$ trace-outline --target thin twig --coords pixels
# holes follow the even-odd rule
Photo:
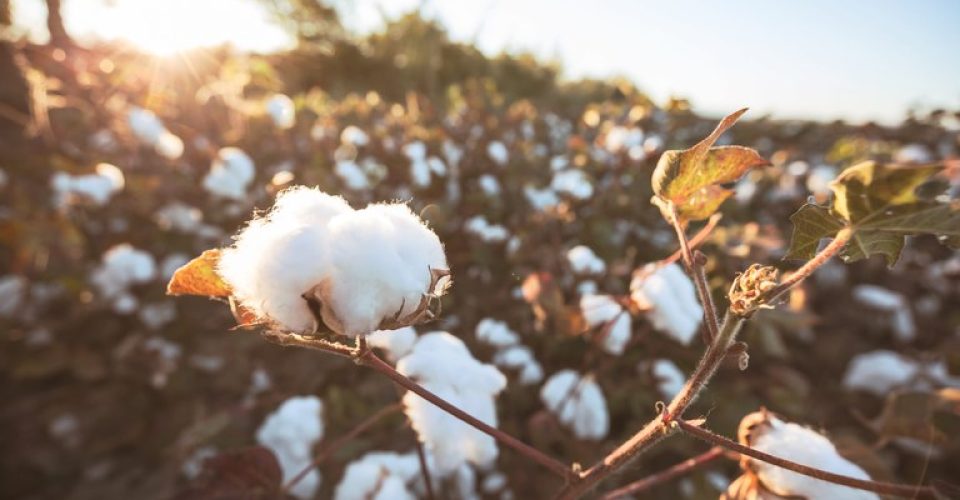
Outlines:
[[[283,492],[287,492],[306,476],[311,470],[318,466],[331,455],[348,443],[377,423],[383,418],[402,409],[402,403],[395,403],[382,408],[345,434],[340,436],[335,440],[324,446],[309,465],[304,468],[296,475],[289,480],[283,487]]]
[[[434,394],[416,382],[400,373],[393,367],[374,354],[371,349],[359,354],[358,361],[365,366],[369,367],[383,374],[406,389],[414,393],[453,416],[502,443],[564,478],[573,481],[578,478],[570,467],[517,439],[479,420]]]
[[[800,283],[845,247],[854,233],[854,228],[847,227],[839,231],[831,242],[826,246],[811,259],[776,286],[767,292],[762,300],[765,303],[771,303],[777,300],[780,296]]]
[[[711,342],[718,337],[720,330],[716,310],[703,267],[702,253],[695,256],[687,239],[685,230],[681,224],[675,207],[671,205],[671,221],[679,241],[684,263],[693,280],[702,306],[708,333],[708,338]]]
[[[599,500],[613,500],[637,493],[690,472],[723,456],[725,452],[723,447],[717,446],[708,451],[679,463],[669,468],[638,480],[608,493],[602,496]]]
[[[936,493],[934,488],[927,486],[915,486],[859,479],[830,472],[800,464],[783,458],[768,454],[744,445],[686,421],[679,419],[674,421],[675,425],[684,432],[707,442],[773,465],[813,478],[840,485],[887,495],[910,498],[922,497],[935,498]]]
[[[688,245],[691,250],[699,247],[700,245],[713,230],[722,217],[720,213],[716,213],[708,219],[707,224],[696,233],[689,241]],[[661,267],[677,262],[683,258],[683,248],[681,247],[669,256],[656,262]]]
[[[425,485],[427,500],[433,500],[436,498],[434,492],[425,453],[422,443],[417,438],[416,443],[416,448],[422,477],[424,481]]]

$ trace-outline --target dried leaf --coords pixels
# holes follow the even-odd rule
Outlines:
[[[216,269],[220,256],[220,249],[205,250],[203,253],[175,271],[173,276],[167,286],[167,295],[195,295],[211,297],[228,297],[232,294],[229,285],[217,274]]]
[[[733,194],[732,190],[722,187],[721,184],[734,182],[750,169],[770,164],[753,149],[741,146],[730,146],[712,147],[717,139],[739,119],[748,109],[744,108],[724,118],[709,136],[687,150],[671,150],[663,153],[653,174],[652,184],[655,195],[652,201],[661,208],[666,217],[669,213],[668,207],[672,203],[682,220],[699,220],[711,216],[727,198]]]

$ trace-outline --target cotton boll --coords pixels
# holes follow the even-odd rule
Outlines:
[[[898,163],[921,164],[933,162],[933,156],[928,148],[921,144],[914,143],[901,147],[893,156],[893,160]]]
[[[322,420],[323,410],[322,402],[315,395],[289,398],[273,413],[268,416],[256,433],[257,442],[271,450],[277,458],[283,473],[283,481],[287,482],[312,462],[312,448],[322,438],[324,429]],[[297,498],[313,498],[320,483],[320,473],[314,468],[293,487],[290,493]]]
[[[465,230],[477,236],[484,241],[496,243],[506,241],[509,236],[509,232],[504,226],[497,224],[490,224],[485,217],[477,215],[469,219],[465,223]]]
[[[550,169],[555,172],[566,169],[569,165],[569,160],[566,156],[562,155],[558,155],[551,158],[550,165]]]
[[[605,438],[609,429],[609,416],[604,396],[600,388],[591,377],[581,377],[575,372],[571,370],[561,370],[549,378],[542,388],[540,393],[541,399],[547,407],[558,419],[563,424],[571,428],[576,436],[582,439],[599,440]]]
[[[128,244],[120,244],[111,248],[103,255],[101,265],[92,272],[91,279],[93,284],[105,298],[112,299],[120,296],[132,285],[148,282],[156,276],[156,263],[151,255]]]
[[[501,473],[497,472],[488,475],[483,479],[481,488],[485,494],[492,495],[499,492],[505,488],[507,484],[507,477]]]
[[[13,275],[7,275],[0,278],[0,317],[12,317],[18,312],[26,297],[27,285],[27,280],[21,276]]]
[[[182,156],[184,149],[184,145],[181,139],[177,136],[169,132],[161,134],[154,146],[155,151],[161,156],[170,160],[176,160]]]
[[[574,272],[578,274],[603,274],[606,269],[605,264],[590,248],[583,245],[579,245],[574,247],[567,252],[567,258]]]
[[[508,369],[519,371],[519,379],[520,383],[526,385],[538,383],[543,379],[543,371],[542,367],[533,356],[532,352],[528,347],[517,345],[511,345],[499,350],[494,357],[494,362],[497,366]]]
[[[605,140],[604,144],[607,150],[612,153],[617,153],[625,150],[629,150],[635,147],[642,146],[644,139],[644,134],[641,129],[634,127],[629,128],[617,126],[608,131]]]
[[[192,480],[198,477],[202,471],[204,463],[209,459],[217,456],[217,448],[210,446],[203,446],[195,450],[181,465],[181,472],[187,479]]]
[[[158,330],[176,318],[176,309],[175,304],[169,301],[148,304],[139,310],[138,316],[142,323],[152,330]]]
[[[341,481],[337,486],[334,493],[334,500],[368,500],[372,499],[389,500],[417,499],[407,486],[420,476],[420,465],[418,457],[413,453],[403,455],[391,452],[370,452],[348,465]]]
[[[232,147],[219,149],[217,157],[212,164],[210,170],[203,180],[203,186],[210,193],[223,198],[242,200],[246,195],[247,188],[255,176],[255,167],[251,158],[240,149]]]
[[[878,350],[855,356],[849,364],[842,384],[850,390],[863,390],[882,397],[897,389],[907,388],[915,390],[928,390],[934,387],[943,386],[960,387],[960,379],[950,376],[944,361],[926,363],[911,359],[892,351]]]
[[[423,335],[417,342],[412,352],[396,363],[399,372],[417,381],[427,389],[476,418],[492,426],[497,425],[494,397],[506,387],[506,378],[493,366],[480,363],[474,359],[463,342],[446,332],[434,332]],[[483,467],[488,466],[497,458],[498,450],[494,439],[446,413],[409,391],[403,398],[406,413],[419,437],[434,458],[438,473],[448,475],[467,462]]]
[[[509,153],[507,148],[501,141],[493,141],[487,144],[487,156],[496,164],[501,167],[506,165],[509,160]]]
[[[61,172],[55,173],[51,179],[51,186],[55,192],[55,204],[64,205],[74,200],[85,200],[99,206],[106,204],[115,193],[123,189],[125,181],[122,171],[113,165],[105,163],[100,163],[95,167],[95,172],[90,174],[72,175]]]
[[[395,362],[405,356],[412,350],[417,338],[417,334],[414,328],[409,326],[394,330],[378,330],[366,336],[368,344],[372,347],[383,349],[387,354],[388,361]]]
[[[639,305],[649,308],[647,315],[656,329],[665,332],[671,337],[686,345],[693,339],[699,327],[704,312],[698,302],[694,285],[677,264],[671,264],[657,268],[655,263],[636,273],[631,285],[631,299]]]
[[[340,139],[343,144],[349,144],[358,147],[366,146],[369,142],[369,136],[364,131],[357,127],[352,125],[347,127],[341,132]]]
[[[891,313],[891,328],[898,341],[908,342],[914,340],[917,332],[913,316],[907,299],[901,294],[873,285],[857,285],[853,291],[853,295],[856,300],[870,307]]]
[[[479,341],[495,347],[504,347],[514,345],[519,343],[519,338],[516,333],[511,330],[505,322],[495,320],[491,318],[484,318],[476,325],[475,334]]]
[[[576,199],[583,200],[590,198],[593,194],[593,186],[587,176],[583,171],[576,169],[568,169],[556,173],[551,183],[551,187],[555,192],[566,194]]]
[[[860,467],[840,456],[832,443],[824,436],[810,429],[771,417],[766,424],[762,424],[754,431],[751,444],[754,449],[793,461],[797,463],[842,475],[864,480],[871,479]],[[796,496],[813,499],[878,500],[880,497],[873,493],[830,483],[799,474],[758,460],[751,460],[751,464],[763,485],[768,489],[781,496]]]
[[[431,174],[429,164],[424,160],[417,160],[410,163],[410,174],[413,185],[421,188],[428,187],[431,182]]]
[[[356,162],[352,161],[338,161],[335,166],[335,172],[346,185],[349,189],[357,191],[368,189],[370,187],[370,183],[366,175]]]
[[[159,118],[151,111],[134,106],[128,113],[128,123],[132,132],[141,142],[154,148],[157,153],[169,159],[177,159],[182,155],[183,149],[182,140],[168,131]]]
[[[435,175],[440,176],[445,176],[447,172],[447,166],[439,157],[431,156],[427,159],[427,163],[431,172]]]
[[[293,101],[287,96],[283,94],[274,94],[266,101],[266,110],[276,127],[280,129],[285,130],[292,128],[295,123],[295,107]]]
[[[426,160],[427,148],[424,142],[416,141],[403,146],[403,152],[405,156],[412,161],[422,160]]]
[[[613,297],[606,295],[583,295],[580,301],[580,309],[589,328],[604,327],[603,349],[611,354],[618,355],[622,354],[631,336],[630,316],[624,309]]]
[[[652,367],[653,376],[657,379],[657,385],[660,392],[666,399],[671,399],[681,391],[686,381],[686,377],[683,373],[672,361],[665,359],[660,359],[653,362]]]
[[[837,177],[837,168],[829,165],[818,165],[811,170],[806,180],[806,188],[817,197],[827,197],[831,192],[829,184]]]
[[[445,140],[442,145],[443,153],[445,157],[451,166],[455,166],[459,164],[463,156],[463,149],[458,146],[451,140]]]
[[[524,194],[527,201],[535,210],[543,212],[559,205],[560,201],[556,193],[550,188],[537,189],[532,186],[524,186]]]
[[[478,179],[478,183],[486,196],[491,197],[495,197],[499,196],[501,189],[499,182],[495,177],[489,174],[484,174]]]

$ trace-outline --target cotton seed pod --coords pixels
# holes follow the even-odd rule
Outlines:
[[[763,305],[764,294],[777,286],[779,271],[771,266],[763,266],[759,264],[751,264],[748,269],[736,277],[729,292],[730,308],[731,312],[742,317],[748,317]]]

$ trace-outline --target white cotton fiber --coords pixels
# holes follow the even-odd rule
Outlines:
[[[587,294],[581,297],[580,308],[588,327],[593,328],[602,328],[604,350],[611,354],[618,355],[622,354],[631,336],[631,316],[612,296]]]
[[[587,176],[582,170],[574,169],[567,169],[555,173],[551,183],[551,187],[555,192],[566,194],[574,198],[582,200],[590,198],[593,193],[593,186]]]
[[[859,285],[853,288],[853,295],[856,300],[872,308],[890,313],[891,328],[898,341],[909,342],[916,337],[916,328],[912,312],[906,297],[899,293],[874,285]]]
[[[510,235],[508,231],[504,226],[497,224],[490,224],[485,217],[478,215],[467,220],[464,225],[464,230],[477,236],[482,240],[488,242],[502,242],[507,240]]]
[[[238,200],[245,198],[247,188],[255,176],[255,167],[251,158],[239,148],[227,147],[219,150],[217,156],[214,160],[209,171],[203,180],[203,186],[210,193],[223,198]]]
[[[387,355],[387,359],[392,362],[396,362],[410,352],[417,339],[417,333],[413,327],[408,326],[395,330],[378,330],[366,336],[368,343],[371,347],[383,349]]]
[[[484,174],[478,178],[478,184],[486,196],[491,197],[497,197],[501,191],[501,187],[497,178],[489,174]]]
[[[62,172],[57,172],[51,178],[51,186],[55,194],[54,202],[58,205],[64,205],[78,199],[88,201],[99,206],[106,204],[115,193],[123,189],[125,182],[124,173],[115,166],[107,163],[100,163],[95,168],[95,173],[72,175]]]
[[[311,396],[289,398],[273,413],[268,416],[256,433],[257,442],[271,450],[277,458],[283,473],[283,481],[287,482],[313,462],[312,448],[323,436],[324,428],[322,419],[323,405],[319,398]],[[295,497],[304,499],[314,497],[319,486],[321,478],[318,470],[314,468],[289,491]]]
[[[606,268],[605,263],[588,247],[584,245],[579,245],[570,249],[567,253],[567,259],[575,273],[587,275],[601,274],[605,272]]]
[[[417,498],[408,488],[420,475],[420,464],[416,453],[400,454],[389,452],[370,452],[348,465],[340,482],[335,488],[334,500],[369,500],[373,499],[390,500],[413,500]]]
[[[581,439],[598,440],[603,439],[609,431],[609,416],[605,399],[601,390],[592,377],[581,377],[575,372],[571,370],[561,370],[550,377],[541,389],[541,399],[547,407],[557,418],[561,423],[571,428],[576,436]]]
[[[543,379],[543,371],[542,367],[534,357],[531,349],[525,346],[517,345],[512,345],[500,349],[494,356],[494,362],[497,366],[508,369],[519,371],[519,382],[524,385],[535,384],[539,382]]]
[[[11,317],[15,315],[23,303],[26,296],[28,281],[24,278],[17,275],[7,275],[0,277],[0,317]]]
[[[503,347],[518,344],[519,338],[515,332],[510,329],[508,325],[504,322],[489,318],[483,318],[477,325],[475,329],[476,338],[481,342],[496,347]]]
[[[499,166],[503,166],[507,164],[509,160],[509,153],[507,148],[501,141],[492,141],[487,146],[487,155],[493,162]]]
[[[631,284],[631,297],[640,307],[649,309],[647,315],[656,329],[662,331],[683,344],[689,344],[696,334],[703,316],[703,311],[698,301],[693,283],[676,263],[656,268],[654,263],[636,274]]]
[[[755,449],[805,465],[858,479],[869,480],[870,478],[861,468],[839,455],[833,444],[824,436],[808,428],[771,417],[769,421],[769,427],[756,431],[751,444]],[[756,460],[752,460],[752,464],[760,480],[766,488],[781,496],[797,496],[813,499],[864,500],[879,500],[878,496],[873,493],[825,482]]]
[[[494,397],[506,387],[506,379],[494,366],[481,363],[474,358],[462,341],[446,332],[431,332],[420,337],[411,352],[397,363],[397,371],[415,380],[428,390],[476,418],[492,426],[498,425]],[[433,457],[438,471],[442,475],[446,475],[468,462],[481,467],[490,466],[497,456],[498,450],[494,439],[450,415],[412,392],[408,392],[403,398],[405,411],[420,439]]]
[[[366,174],[356,162],[351,160],[341,160],[336,163],[334,171],[349,189],[358,191],[370,188],[370,182]]]
[[[652,372],[654,377],[657,381],[657,386],[661,394],[667,399],[671,399],[680,392],[686,381],[686,377],[682,371],[672,361],[665,359],[660,359],[653,362],[652,367]]]
[[[283,94],[273,94],[266,102],[266,110],[271,119],[276,127],[280,129],[285,130],[292,128],[295,123],[295,107],[293,101],[287,96]]]
[[[105,299],[112,302],[116,311],[124,314],[133,312],[137,304],[135,298],[127,292],[130,286],[150,281],[156,277],[157,267],[154,258],[149,253],[134,248],[128,244],[120,244],[111,248],[103,255],[101,264],[91,274],[90,281]]]
[[[543,212],[559,205],[560,201],[556,193],[549,187],[539,189],[529,185],[524,187],[524,194],[527,201],[535,210]]]
[[[340,137],[342,144],[348,144],[359,147],[367,145],[369,142],[369,136],[364,131],[357,127],[352,125],[346,127],[341,133]]]
[[[407,316],[416,311],[424,295],[433,292],[431,270],[445,270],[447,266],[442,245],[436,235],[404,204],[376,204],[356,211],[341,198],[329,195],[315,189],[296,187],[280,194],[274,207],[265,217],[253,220],[237,237],[235,244],[223,252],[218,271],[231,286],[237,299],[254,314],[286,329],[301,332],[313,331],[316,320],[303,296],[306,292],[312,294],[323,308],[323,322],[337,333],[350,336],[364,335],[377,330],[384,319]]]
[[[132,107],[128,114],[128,123],[133,134],[143,143],[154,148],[157,153],[171,160],[179,158],[182,154],[184,146],[182,140],[168,131],[159,118],[151,111],[137,107]]]
[[[850,361],[843,382],[844,387],[853,390],[863,390],[884,397],[895,389],[927,390],[937,386],[960,386],[960,379],[950,376],[944,361],[923,362],[912,359],[895,352],[886,350],[878,350],[858,355]]]

